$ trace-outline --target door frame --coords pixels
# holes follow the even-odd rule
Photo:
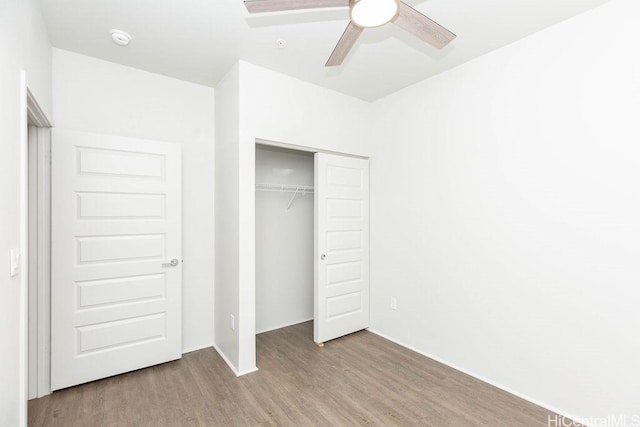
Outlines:
[[[29,201],[28,213],[29,217],[28,232],[27,274],[28,286],[28,328],[29,346],[28,350],[29,364],[29,376],[28,395],[30,399],[42,397],[51,393],[50,384],[50,337],[51,225],[51,129],[38,125],[42,122],[30,119],[28,129],[28,169],[29,179],[28,183]]]
[[[20,253],[22,257],[20,268],[20,312],[19,333],[20,337],[19,350],[20,369],[19,390],[20,397],[19,402],[20,425],[27,426],[27,409],[29,378],[29,302],[28,293],[29,279],[28,275],[30,259],[29,254],[29,159],[28,151],[29,145],[29,135],[28,128],[30,124],[36,127],[38,131],[35,140],[39,142],[40,138],[50,138],[50,129],[53,125],[40,106],[36,98],[29,89],[26,71],[20,70],[20,180],[19,184],[20,192],[20,225],[19,229],[20,239]],[[44,348],[38,348],[38,359],[46,360],[47,356]],[[43,372],[43,377],[38,376],[38,385],[46,380],[46,372]],[[46,338],[47,334],[45,330],[42,335]],[[41,298],[38,294],[39,303]],[[42,303],[47,304],[43,299]]]
[[[365,156],[349,153],[339,152],[316,148],[309,146],[285,143],[266,139],[256,138],[253,145],[251,165],[251,174],[249,178],[252,185],[250,194],[251,200],[250,209],[253,216],[252,226],[247,230],[251,235],[249,239],[252,244],[251,250],[246,252],[253,254],[252,265],[253,263],[253,282],[251,288],[253,295],[246,301],[241,301],[240,306],[251,301],[249,309],[253,315],[253,335],[252,340],[244,341],[249,342],[254,346],[248,351],[254,355],[254,361],[256,352],[255,349],[255,313],[256,309],[255,304],[256,283],[255,276],[255,215],[256,211],[255,206],[255,150],[257,146],[277,147],[296,151],[314,153],[322,153],[342,156],[354,158],[370,160],[370,156]],[[316,310],[315,291],[314,291],[314,322]],[[316,234],[314,229],[314,251],[316,250]],[[253,371],[253,369],[248,371],[237,373],[239,376]],[[314,201],[314,216],[317,212],[317,205]],[[314,170],[314,180],[317,172],[318,171]],[[314,270],[316,264],[314,259]],[[315,280],[315,270],[314,272],[314,282]],[[314,227],[315,229],[315,219],[314,221]],[[242,343],[242,336],[240,340]]]

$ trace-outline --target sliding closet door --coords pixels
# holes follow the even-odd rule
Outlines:
[[[367,328],[369,323],[369,160],[321,153],[315,153],[316,234],[315,239],[315,304],[314,341],[320,343]]]

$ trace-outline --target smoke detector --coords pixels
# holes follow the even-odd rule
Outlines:
[[[127,33],[121,30],[119,30],[113,29],[115,30],[111,30],[111,37],[114,43],[120,46],[126,46],[130,43],[131,39],[131,36]]]

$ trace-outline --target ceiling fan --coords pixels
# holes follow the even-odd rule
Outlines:
[[[336,7],[349,7],[351,20],[325,66],[329,67],[341,65],[362,32],[366,28],[378,27],[392,22],[420,39],[441,50],[457,36],[410,6],[399,0],[246,0],[244,3],[249,13],[256,13]]]

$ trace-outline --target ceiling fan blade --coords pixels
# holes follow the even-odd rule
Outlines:
[[[363,29],[352,22],[350,22],[334,49],[325,66],[328,67],[337,66],[341,65],[356,42],[363,30]]]
[[[400,7],[398,16],[392,22],[415,36],[437,48],[441,49],[455,39],[456,35],[421,13],[412,7],[403,2],[399,2]]]
[[[349,7],[349,0],[246,0],[244,3],[249,13],[257,13],[296,10],[319,8],[340,7]]]

